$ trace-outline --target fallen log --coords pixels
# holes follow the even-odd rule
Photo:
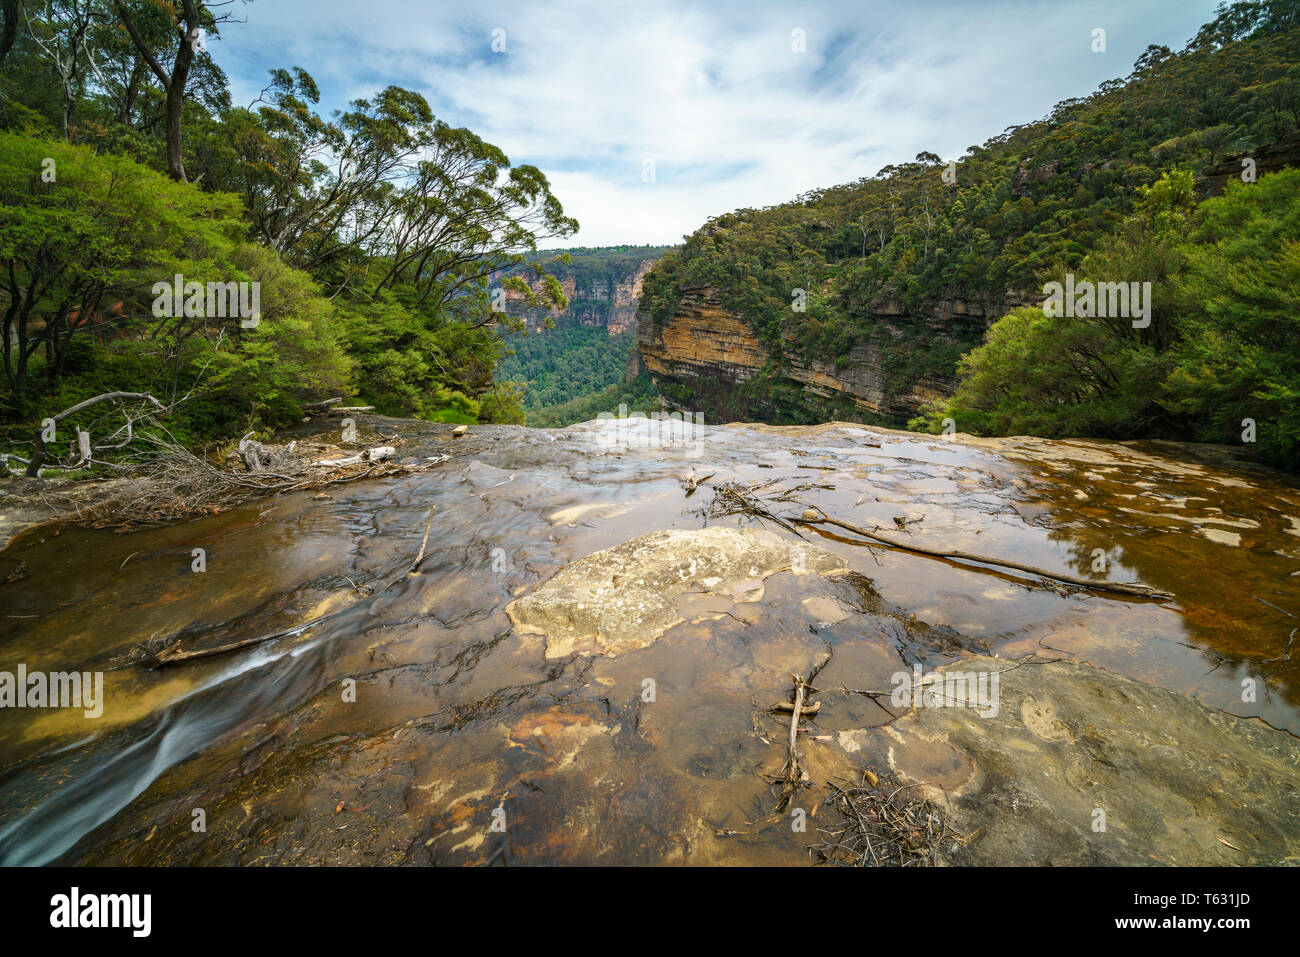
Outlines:
[[[1031,565],[955,550],[934,549],[869,530],[829,517],[821,508],[806,508],[802,516],[791,520],[804,525],[834,525],[882,545],[924,556],[979,563],[997,567],[1012,569],[1073,586],[1155,599],[1171,599],[1172,595],[1137,582],[1114,582],[1093,580],[1047,570]]]

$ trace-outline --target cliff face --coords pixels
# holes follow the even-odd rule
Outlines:
[[[629,331],[634,326],[644,279],[654,264],[655,258],[646,258],[629,261],[621,260],[610,263],[606,269],[598,270],[566,271],[562,265],[553,269],[569,302],[568,309],[553,309],[548,312],[540,309],[525,310],[525,320],[530,329],[541,326],[548,315],[551,319],[570,318],[585,326],[603,326],[613,335]],[[538,279],[525,278],[534,291],[540,291],[543,285]],[[508,290],[506,300],[518,300],[521,295]],[[580,254],[574,253],[573,257],[576,261]]]
[[[708,287],[684,291],[678,308],[668,322],[657,327],[644,308],[637,315],[637,346],[643,363],[658,385],[662,382],[693,385],[702,380],[734,385],[746,381],[766,365],[771,358],[768,350],[739,318],[723,308],[714,291]]]
[[[884,299],[871,302],[870,314],[875,324],[876,338],[858,342],[834,362],[805,357],[788,332],[777,351],[768,347],[740,317],[723,306],[714,288],[684,289],[678,306],[664,323],[656,323],[643,306],[638,315],[637,353],[671,408],[702,412],[715,421],[751,417],[781,422],[817,420],[833,414],[899,422],[918,413],[924,403],[950,395],[956,380],[909,372],[900,357],[914,349],[958,347],[964,352],[977,342],[988,325],[1023,297],[989,308],[977,302],[944,299],[922,314],[909,314],[900,302]]]
[[[1216,195],[1223,192],[1229,183],[1240,179],[1244,170],[1243,161],[1250,160],[1254,162],[1254,173],[1256,177],[1289,167],[1300,166],[1300,134],[1292,134],[1275,142],[1262,145],[1257,149],[1233,153],[1202,171],[1198,179],[1198,186],[1204,195]]]
[[[950,395],[954,382],[926,378],[914,380],[901,389],[890,385],[886,365],[886,353],[878,345],[866,343],[854,346],[847,355],[847,364],[837,369],[837,364],[813,360],[805,362],[792,353],[789,359],[788,378],[801,385],[808,395],[826,399],[846,399],[859,409],[881,419],[892,420],[906,418],[916,414],[924,403]]]

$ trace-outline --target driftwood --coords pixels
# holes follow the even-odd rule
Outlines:
[[[286,630],[231,642],[224,645],[190,651],[181,651],[178,645],[174,645],[145,660],[144,664],[151,668],[159,668],[190,661],[217,656],[279,638],[300,634],[333,616],[326,615]]]
[[[779,702],[767,710],[773,713],[793,713],[794,705],[792,702]],[[800,709],[801,716],[813,716],[819,713],[821,705],[820,701],[807,705],[803,705]]]
[[[421,545],[416,557],[402,574],[398,575],[380,590],[381,592],[387,590],[417,571],[424,558],[434,512],[436,506],[431,506],[429,512]]]
[[[261,469],[253,469],[252,443],[245,442],[243,452],[231,449],[221,464],[211,456],[194,454],[169,437],[146,432],[137,436],[147,447],[144,461],[132,467],[134,473],[107,498],[77,513],[79,521],[92,527],[126,528],[218,513],[251,500],[270,495],[317,489],[363,479],[417,473],[438,466],[446,457],[419,463],[397,464],[391,443],[341,461],[315,460],[322,447],[308,442],[291,442],[287,446],[271,445],[262,447],[255,460]]]
[[[1036,566],[959,551],[929,548],[832,518],[819,508],[808,508],[796,522],[810,526],[829,524],[852,532],[879,544],[925,556],[979,563],[1021,571],[1069,585],[1096,590],[1107,591],[1147,598],[1168,599],[1171,595],[1137,582],[1124,583],[1092,580],[1057,572],[1051,572]]]
[[[682,474],[679,479],[685,491],[685,497],[689,499],[700,486],[707,482],[717,474],[714,471],[703,476],[697,476],[694,465],[692,465],[689,472]]]
[[[344,612],[337,611],[306,622],[289,629],[239,640],[218,646],[187,651],[180,650],[179,644],[171,646],[143,661],[146,666],[154,669],[196,660],[213,657],[281,638],[294,636],[302,633],[323,622]],[[420,549],[415,559],[402,574],[396,577],[374,594],[381,594],[407,578],[417,570],[424,557],[436,505],[430,508]]]
[[[799,721],[804,714],[803,705],[807,686],[801,676],[792,675],[794,683],[794,699],[792,704],[788,743],[788,757],[783,773],[784,788],[777,806],[777,811],[783,811],[788,805],[802,783],[802,773],[799,763],[797,737]]]
[[[166,411],[166,407],[155,397],[147,393],[115,391],[94,396],[58,413],[50,418],[56,424],[77,413],[106,401],[127,400],[146,402],[158,411]],[[43,426],[36,431],[35,452],[27,462],[26,473],[27,477],[36,477],[45,464],[47,447],[43,437],[44,430]],[[72,467],[79,467],[89,461],[91,456],[89,434],[82,438],[83,433],[78,429],[78,444],[81,460]]]
[[[395,446],[378,446],[341,459],[321,460],[317,465],[335,467],[357,464],[363,462],[377,462],[392,458],[396,452]]]
[[[873,543],[928,557],[974,563],[1013,570],[1070,586],[1153,599],[1170,599],[1172,595],[1137,582],[1124,583],[1092,580],[1052,571],[1023,563],[960,551],[931,548],[860,527],[829,516],[820,508],[809,507],[783,493],[772,501],[781,501],[804,506],[802,516],[783,517],[774,513],[755,493],[773,482],[753,488],[732,481],[716,487],[714,500],[702,512],[707,518],[741,513],[752,518],[771,521],[799,535],[795,525],[810,527],[830,525],[849,531]]]
[[[794,680],[794,701],[790,707],[790,737],[785,765],[780,772],[781,796],[776,803],[776,811],[784,811],[790,805],[790,801],[803,783],[803,772],[800,767],[800,719],[803,715],[803,695],[807,687],[799,675],[790,675]]]
[[[789,730],[787,759],[779,776],[772,780],[783,785],[776,807],[778,813],[784,811],[800,788],[804,786],[802,769],[800,764],[797,743],[800,719],[814,715],[820,708],[820,701],[811,707],[804,704],[808,695],[817,692],[810,684],[830,660],[830,655],[813,669],[806,678],[791,673],[794,685],[793,700],[788,706],[791,716]]]
[[[264,466],[269,464],[267,453],[262,443],[251,439],[252,432],[240,439],[238,446],[238,455],[243,462],[247,471],[251,473],[258,473],[262,471]]]

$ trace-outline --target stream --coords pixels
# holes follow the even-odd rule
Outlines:
[[[557,431],[483,425],[456,439],[448,426],[361,416],[363,432],[401,432],[403,457],[452,456],[426,472],[274,497],[189,521],[129,533],[43,525],[16,538],[0,557],[26,563],[27,576],[0,585],[0,670],[103,672],[103,714],[88,718],[80,708],[6,708],[0,721],[0,864],[521,864],[808,863],[806,843],[772,816],[774,775],[784,759],[782,721],[763,712],[790,695],[791,676],[834,652],[817,682],[824,704],[809,736],[812,777],[853,776],[859,763],[844,734],[892,720],[873,699],[836,689],[887,689],[899,668],[933,667],[964,653],[1065,657],[1193,697],[1205,705],[1300,733],[1300,644],[1285,652],[1300,615],[1300,492],[1291,476],[1234,461],[1227,453],[1174,444],[931,437],[854,425],[702,427],[697,448],[611,447],[611,424],[592,422]],[[810,544],[834,554],[856,574],[849,582],[779,571],[746,596],[682,595],[679,623],[637,650],[548,656],[545,637],[516,630],[506,606],[570,562],[654,531],[702,528],[711,484],[767,483],[842,520],[940,548],[1000,557],[1072,575],[1142,582],[1174,596],[1166,601],[1043,587],[1030,575],[865,545],[846,532],[804,530]],[[155,670],[141,666],[141,650],[175,639],[196,649],[315,622],[310,628],[241,650]],[[426,557],[417,572],[380,591],[415,558],[433,505]],[[679,477],[691,467],[710,479],[688,498]],[[758,527],[741,515],[707,521],[711,525]],[[193,549],[204,549],[205,571],[193,571]],[[1259,687],[1253,700],[1242,700],[1246,679]],[[798,547],[794,533],[763,525]]]

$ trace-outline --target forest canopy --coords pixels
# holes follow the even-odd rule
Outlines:
[[[506,334],[521,327],[520,311],[564,305],[564,294],[536,255],[539,241],[572,235],[577,229],[537,167],[512,164],[498,147],[438,119],[420,93],[390,85],[328,117],[318,112],[319,90],[302,68],[273,67],[259,99],[248,107],[232,105],[226,77],[207,51],[207,44],[235,26],[233,2],[129,0],[6,2],[0,38],[0,299],[5,377],[0,423],[11,446],[21,445],[42,419],[100,392],[149,393],[164,404],[166,428],[186,444],[200,445],[298,421],[305,404],[340,395],[385,413],[446,421],[523,421],[518,393],[493,378]],[[176,280],[178,288],[257,289],[260,305],[257,317],[204,308],[157,308],[155,286]]]

